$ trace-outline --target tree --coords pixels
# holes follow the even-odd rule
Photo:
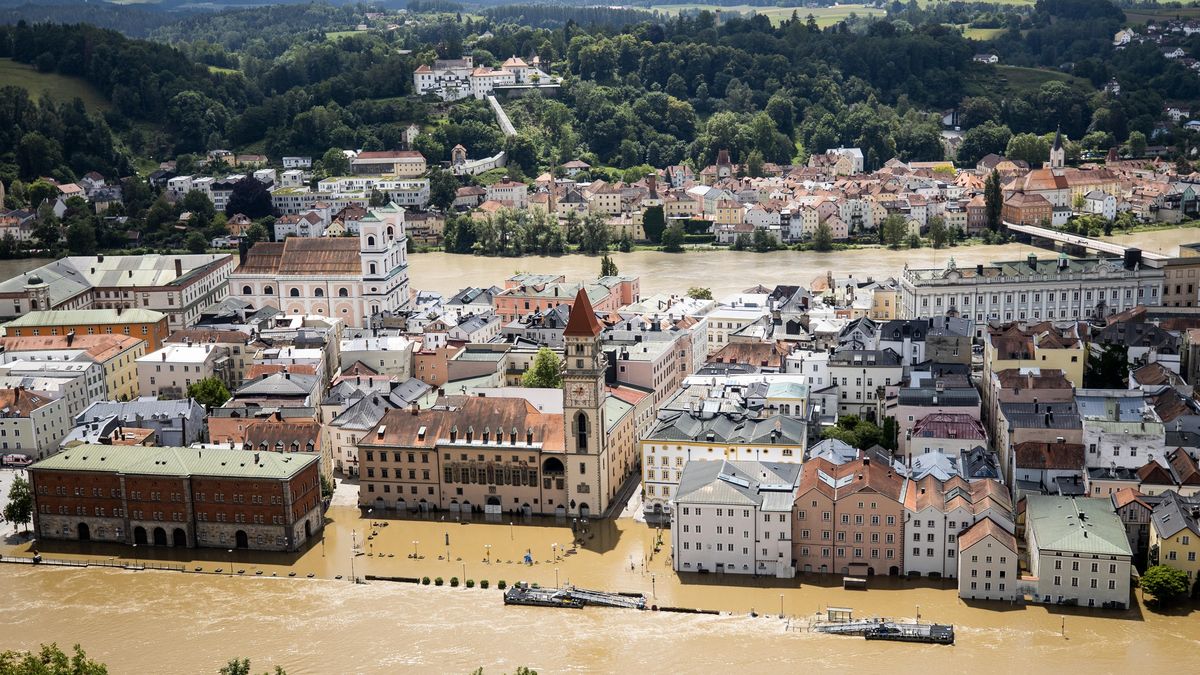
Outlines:
[[[1160,606],[1164,606],[1184,597],[1189,593],[1187,572],[1159,564],[1150,567],[1141,577],[1141,585],[1144,591],[1153,595],[1155,600]]]
[[[4,520],[15,525],[22,524],[27,524],[32,520],[33,498],[29,482],[24,477],[16,476],[9,490],[8,501],[3,510]]]
[[[430,203],[443,211],[448,210],[454,203],[459,185],[458,179],[449,171],[434,167],[429,171],[430,191]]]
[[[617,276],[619,273],[617,266],[608,255],[604,255],[601,260],[601,267],[600,276]]]
[[[683,252],[683,244],[685,240],[683,226],[676,222],[666,229],[661,237],[662,251],[673,253]]]
[[[747,156],[746,163],[746,172],[749,177],[756,178],[763,176],[763,170],[764,160],[762,152],[756,148],[750,151]]]
[[[0,654],[0,674],[5,675],[107,675],[108,671],[105,664],[89,659],[78,643],[74,647],[73,654],[69,655],[63,652],[55,643],[49,645],[43,644],[37,653],[31,652],[6,651]]]
[[[331,148],[324,153],[321,160],[322,168],[327,176],[341,176],[349,173],[350,169],[349,161],[341,149],[335,148]]]
[[[713,300],[713,295],[711,289],[703,287],[690,287],[687,292],[687,296],[692,299]]]
[[[823,430],[822,438],[834,438],[860,449],[866,449],[877,444],[882,444],[884,438],[883,433],[878,426],[855,415],[846,415],[839,418],[836,426]]]
[[[813,250],[821,252],[831,251],[833,247],[833,234],[831,229],[827,222],[821,222],[818,226],[814,234],[813,245]]]
[[[1147,145],[1147,140],[1145,134],[1140,131],[1131,131],[1127,140],[1129,151],[1131,157],[1142,157],[1145,153]]]
[[[187,395],[211,410],[222,405],[229,400],[231,395],[226,386],[220,379],[213,377],[206,377],[188,386]]]
[[[66,232],[66,240],[68,249],[75,255],[90,255],[95,254],[97,247],[95,228],[88,219],[77,219],[68,226]]]
[[[1084,377],[1084,386],[1088,388],[1125,388],[1128,371],[1128,359],[1127,348],[1123,345],[1112,344],[1104,345],[1092,344],[1089,349]]]
[[[652,206],[645,209],[643,213],[643,227],[647,240],[653,243],[660,243],[666,226],[665,221],[663,206]]]
[[[219,675],[251,675],[251,666],[249,658],[234,658],[219,670]],[[264,675],[287,675],[282,666],[276,666],[274,670],[269,673],[264,673]]]
[[[755,251],[762,253],[778,249],[777,240],[772,236],[764,228],[756,228],[752,237],[752,245]]]
[[[208,242],[202,233],[194,231],[189,233],[185,241],[186,248],[192,253],[204,253],[208,247]]]
[[[618,250],[624,253],[631,252],[634,246],[634,241],[629,230],[623,227],[618,243]]]
[[[269,240],[269,234],[265,226],[260,222],[254,222],[245,230],[246,243],[250,246],[260,241],[265,241]]]
[[[561,366],[558,355],[551,349],[547,347],[540,347],[530,367],[522,376],[522,386],[533,388],[558,388],[562,386]]]
[[[934,248],[943,248],[949,240],[949,231],[943,218],[938,215],[928,220],[928,235]]]
[[[257,219],[273,215],[274,209],[271,194],[265,183],[251,176],[247,176],[234,184],[226,206],[225,212],[228,217],[238,213],[243,214],[252,219]]]
[[[608,250],[611,240],[611,232],[603,215],[596,213],[589,213],[583,220],[579,229],[579,252],[589,254],[597,254]]]
[[[1008,126],[998,125],[991,121],[988,121],[967,131],[963,136],[957,155],[958,160],[961,164],[974,165],[987,154],[1004,152],[1013,134]]]
[[[908,232],[908,226],[902,215],[898,214],[891,214],[885,218],[880,228],[882,243],[893,249],[897,249],[903,244]]]
[[[1045,138],[1032,133],[1022,133],[1012,136],[1006,147],[1005,154],[1008,159],[1025,161],[1031,167],[1039,167],[1049,160],[1051,145]]]
[[[1003,196],[1000,176],[994,168],[985,182],[984,196],[985,200],[985,212],[989,229],[993,232],[998,231],[1001,221],[1001,215],[1003,204]]]

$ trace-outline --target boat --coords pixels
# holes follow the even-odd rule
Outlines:
[[[517,583],[504,592],[504,605],[516,605],[581,609],[585,604],[583,600],[572,597],[559,589],[545,589],[532,587],[527,584]]]
[[[505,604],[551,607],[581,608],[587,605],[645,610],[646,600],[642,594],[624,594],[590,590],[568,586],[560,589],[535,587],[523,582],[519,582],[504,593]]]
[[[954,629],[952,625],[930,624],[916,624],[885,622],[864,632],[865,639],[950,645],[954,643]]]

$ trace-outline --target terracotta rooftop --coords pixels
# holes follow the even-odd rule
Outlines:
[[[593,307],[586,291],[581,287],[572,306],[567,325],[564,331],[564,337],[595,337],[600,335],[603,329],[595,314]]]
[[[1082,470],[1084,466],[1085,453],[1083,444],[1065,443],[1051,443],[1039,441],[1027,441],[1013,445],[1016,466],[1024,468],[1047,470]]]
[[[138,337],[115,334],[95,334],[91,335],[57,336],[11,336],[0,338],[0,347],[6,352],[81,349],[94,359],[102,362],[135,346],[143,340]]]
[[[986,517],[976,522],[959,536],[959,550],[964,551],[988,536],[992,536],[1015,554],[1017,550],[1017,543],[1013,534],[990,518]]]
[[[516,445],[524,445],[531,429],[533,445],[540,445],[543,452],[564,452],[564,428],[562,414],[542,413],[526,400],[514,398],[450,396],[440,398],[433,408],[417,410],[416,414],[407,409],[389,410],[380,421],[379,425],[360,440],[359,446],[406,447],[436,447],[440,440],[448,440],[453,431],[457,443],[466,444],[468,432],[472,434],[471,442],[482,446],[484,431],[491,433],[489,443],[495,444],[497,432],[503,433],[505,442],[509,441],[515,429]]]
[[[361,276],[362,270],[359,239],[352,237],[335,237],[321,238],[289,237],[283,242],[258,242],[250,249],[244,261],[235,272],[239,274],[295,275],[319,276],[331,274]]]
[[[17,417],[27,417],[34,411],[52,402],[54,399],[43,393],[29,390],[22,387],[0,389],[0,416]]]

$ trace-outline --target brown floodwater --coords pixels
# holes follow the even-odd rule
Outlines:
[[[809,284],[813,279],[830,271],[837,275],[851,274],[879,279],[899,276],[905,265],[916,268],[943,266],[951,255],[959,266],[971,266],[1002,260],[1020,259],[1032,252],[1045,256],[1054,255],[1045,249],[1014,243],[999,246],[977,245],[939,249],[925,248],[913,250],[859,249],[825,253],[794,251],[778,251],[765,254],[719,250],[690,251],[680,254],[645,251],[611,254],[621,273],[641,276],[641,295],[684,292],[691,286],[710,287],[717,298],[760,284],[771,287],[777,284]],[[449,295],[466,286],[500,285],[504,279],[517,272],[565,274],[570,281],[598,275],[600,258],[574,254],[551,257],[534,256],[503,258],[437,253],[422,253],[409,256],[412,287]],[[1200,229],[1188,227],[1106,237],[1124,244],[1135,243],[1145,250],[1176,256],[1179,244],[1200,241]]]
[[[527,665],[541,672],[708,672],[735,669],[751,672],[798,672],[805,669],[900,673],[968,668],[978,673],[1073,671],[1086,663],[1092,672],[1159,669],[1194,662],[1200,642],[1200,611],[1159,614],[1140,607],[1125,612],[961,602],[949,584],[877,578],[867,591],[842,591],[835,577],[808,575],[794,581],[689,575],[681,578],[670,571],[667,547],[652,557],[656,531],[632,520],[591,522],[580,546],[573,549],[570,521],[537,520],[524,523],[360,518],[353,507],[333,507],[325,541],[297,556],[235,552],[232,569],[224,551],[153,551],[153,560],[203,568],[204,574],[0,565],[0,648],[31,648],[42,642],[81,643],[89,654],[110,664],[112,673],[214,673],[229,657],[250,657],[259,671],[278,664],[291,673],[467,673],[482,665],[492,674]],[[643,592],[653,604],[721,610],[720,616],[605,609],[561,610],[504,606],[495,582],[523,580],[551,585],[558,582],[605,590]],[[955,647],[909,645],[814,634],[805,630],[811,617],[828,606],[853,607],[857,616],[913,617],[956,624]],[[365,548],[353,561],[356,575],[444,577],[446,587],[379,581],[358,586],[332,577],[350,574],[352,544],[365,542]],[[46,558],[106,558],[130,551],[114,547],[61,544],[42,549]],[[489,590],[448,587],[450,576],[463,577],[492,582]],[[519,562],[527,550],[538,561],[530,567]]]

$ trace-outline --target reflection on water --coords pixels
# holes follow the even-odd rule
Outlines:
[[[805,667],[875,672],[970,668],[978,672],[1074,670],[1084,658],[1096,673],[1191,663],[1200,642],[1200,611],[1165,617],[1139,608],[1120,613],[959,601],[950,583],[873,578],[868,591],[843,591],[835,578],[809,574],[789,581],[711,575],[678,577],[669,569],[668,548],[652,556],[656,531],[630,520],[592,521],[575,549],[570,520],[539,519],[528,524],[389,519],[343,507],[333,509],[325,543],[301,553],[291,569],[285,556],[235,551],[234,567],[246,575],[230,577],[225,551],[151,551],[154,557],[227,572],[223,575],[0,566],[0,594],[12,600],[0,606],[0,631],[6,647],[27,647],[43,641],[81,642],[89,653],[110,663],[114,672],[212,673],[232,655],[249,656],[259,668],[278,663],[292,673],[469,672],[482,664],[491,672],[510,672],[520,664],[543,672],[710,672],[720,669],[796,672]],[[561,582],[608,590],[643,592],[659,605],[721,609],[733,613],[719,617],[596,609],[574,611],[503,606],[495,582],[524,580],[552,586],[557,572]],[[956,647],[905,645],[809,634],[803,630],[807,617],[829,605],[854,607],[859,616],[913,617],[957,624]],[[492,590],[423,586],[378,581],[362,586],[332,579],[337,574],[349,576],[354,544],[363,548],[352,560],[357,575],[489,579]],[[65,547],[45,552],[48,557],[75,557],[85,549]],[[129,552],[90,545],[86,552],[96,557]],[[519,562],[527,551],[537,562],[529,567]],[[302,578],[269,578],[293,570]],[[788,619],[778,620],[781,602]],[[752,608],[765,617],[748,618]]]

